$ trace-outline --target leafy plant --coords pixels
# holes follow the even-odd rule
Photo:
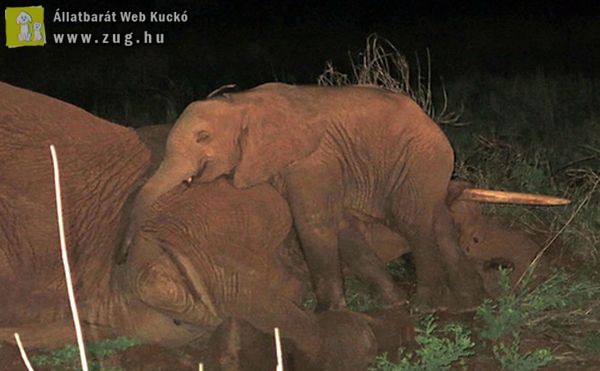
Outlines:
[[[422,322],[417,331],[416,341],[421,347],[413,353],[404,353],[404,349],[400,349],[399,353],[400,357],[404,356],[400,362],[396,364],[388,360],[386,354],[377,357],[371,371],[428,371],[447,370],[456,362],[464,358],[474,354],[473,348],[475,344],[472,342],[469,331],[459,324],[450,324],[439,330],[434,316],[428,316]]]
[[[508,270],[501,269],[500,280],[500,285],[502,293],[497,302],[487,299],[478,307],[476,316],[485,322],[485,327],[480,331],[480,336],[485,339],[494,339],[518,329],[524,321],[525,314],[524,314],[519,301],[516,295],[511,290]]]
[[[414,279],[415,274],[415,270],[413,265],[408,262],[404,256],[403,256],[389,262],[386,267],[388,271],[393,277],[397,281],[406,281]]]
[[[69,344],[62,348],[47,352],[47,354],[39,355],[32,357],[31,362],[37,367],[48,367],[54,370],[80,370],[79,357],[79,351],[76,345]],[[123,350],[142,343],[139,340],[123,337],[119,337],[114,339],[107,339],[88,344],[86,350],[89,355],[89,363],[90,370],[100,370],[99,360],[100,361],[110,356],[116,351]]]
[[[570,310],[582,307],[587,301],[600,299],[600,284],[582,279],[577,280],[563,272],[557,272],[539,285],[531,289],[527,288],[527,282],[523,282],[513,291],[510,286],[508,271],[502,269],[500,277],[501,295],[497,302],[487,299],[477,310],[477,317],[485,323],[479,335],[485,339],[494,339],[507,334],[518,332],[522,325],[526,325],[530,328],[540,328],[542,323],[551,319],[572,319],[580,313]]]
[[[354,278],[346,278],[344,283],[345,289],[345,299],[349,309],[358,312],[367,312],[380,309],[381,305],[376,300],[369,286]],[[315,294],[311,292],[306,295],[303,301],[303,307],[310,310],[314,310],[316,308],[317,302]]]
[[[520,354],[520,346],[518,337],[513,340],[510,346],[507,346],[502,343],[493,347],[493,352],[495,357],[500,363],[503,370],[518,371],[531,371],[536,370],[548,364],[554,360],[554,358],[550,350],[545,348],[535,350],[524,354]]]
[[[589,353],[598,353],[600,350],[600,334],[596,333],[592,333],[594,334],[590,334],[583,339],[582,343],[584,351],[588,352]]]
[[[367,312],[379,309],[381,308],[369,287],[365,284],[353,278],[349,278],[345,280],[345,297],[348,307],[352,310],[358,312]]]

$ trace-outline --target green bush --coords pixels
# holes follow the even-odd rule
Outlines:
[[[413,353],[405,353],[403,349],[400,350],[400,357],[403,357],[400,363],[396,364],[387,360],[387,354],[383,354],[376,359],[371,371],[429,371],[448,370],[454,363],[474,354],[473,350],[474,344],[471,339],[469,331],[459,324],[450,324],[439,330],[434,316],[428,316],[422,322],[417,331],[416,341],[421,347]]]
[[[476,317],[482,320],[485,324],[480,333],[480,337],[487,339],[494,339],[513,331],[517,331],[523,323],[525,316],[520,303],[517,297],[511,290],[509,276],[509,271],[501,269],[500,284],[502,294],[499,299],[495,302],[487,298],[478,308],[476,313]]]
[[[502,270],[500,281],[502,293],[498,301],[486,300],[478,309],[476,315],[485,324],[479,335],[485,339],[495,339],[506,334],[517,333],[523,325],[541,330],[545,322],[566,320],[571,321],[582,316],[577,310],[593,300],[600,300],[600,284],[592,281],[580,278],[578,279],[563,272],[557,272],[540,284],[530,289],[525,281],[514,290],[510,287],[508,271]]]
[[[495,357],[500,363],[503,370],[518,371],[533,371],[545,366],[554,360],[554,358],[550,350],[545,348],[535,350],[524,354],[520,354],[519,338],[515,338],[511,345],[507,346],[502,343],[493,347],[493,352]]]

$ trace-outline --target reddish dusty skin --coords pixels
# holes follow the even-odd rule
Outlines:
[[[474,184],[458,181],[450,181],[446,201],[459,234],[459,241],[462,250],[475,261],[488,293],[497,294],[497,271],[492,263],[503,263],[513,268],[511,276],[515,281],[523,272],[539,249],[539,245],[532,240],[532,236],[516,228],[511,228],[496,219],[484,216],[480,203],[469,201],[465,194],[465,190],[473,190]],[[406,239],[378,220],[346,207],[344,212],[345,216],[340,233],[340,248],[342,257],[353,273],[363,280],[370,283],[378,293],[380,302],[385,305],[391,305],[396,298],[406,296],[394,283],[384,268],[386,263],[410,252]],[[172,125],[155,125],[141,128],[137,130],[141,140],[152,150],[151,172],[155,171],[163,159],[166,141]],[[549,196],[535,195],[536,199]]]
[[[376,350],[392,348],[410,338],[412,326],[403,308],[393,307],[383,318],[340,312],[317,315],[299,309],[304,284],[301,273],[303,264],[288,246],[291,216],[284,199],[268,185],[240,191],[224,181],[179,188],[159,200],[131,248],[131,254],[126,264],[118,266],[114,260],[127,213],[126,199],[134,192],[148,163],[149,153],[132,131],[107,122],[75,107],[42,95],[0,84],[0,95],[10,98],[0,102],[0,213],[0,247],[4,253],[1,264],[2,296],[12,304],[0,313],[0,340],[12,340],[12,332],[19,331],[30,346],[60,345],[74,338],[66,301],[63,275],[57,251],[58,243],[48,145],[56,144],[61,164],[64,202],[68,227],[68,241],[81,317],[88,340],[107,336],[124,335],[162,344],[177,345],[208,336],[213,329],[227,317],[239,317],[266,334],[276,325],[310,362],[318,364],[342,354],[349,365],[363,365]],[[374,250],[385,262],[389,246],[384,244],[393,233],[381,225],[371,224],[347,210],[340,234],[350,247],[344,250],[357,256],[366,275],[375,273],[374,283],[382,281],[380,266],[372,263]],[[381,340],[382,328],[396,327],[397,338]],[[353,223],[358,223],[363,233],[355,236]]]
[[[8,98],[0,102],[0,175],[2,179],[0,202],[1,294],[11,304],[0,312],[0,340],[13,342],[13,332],[18,331],[29,347],[62,345],[75,339],[66,301],[63,274],[59,258],[51,172],[48,145],[56,145],[60,161],[68,235],[67,240],[80,312],[87,341],[110,336],[122,335],[173,346],[208,337],[212,329],[228,316],[247,318],[253,325],[268,333],[276,324],[309,360],[317,364],[321,356],[330,359],[338,353],[336,335],[350,356],[346,361],[364,368],[377,346],[369,317],[345,312],[327,314],[328,320],[300,308],[303,281],[290,272],[300,263],[279,247],[287,238],[292,222],[286,202],[272,188],[240,191],[223,181],[189,188],[157,204],[163,211],[147,223],[131,248],[131,254],[126,263],[118,266],[114,260],[127,213],[126,200],[134,191],[148,163],[149,153],[132,131],[104,121],[66,103],[0,83],[0,95]],[[209,230],[193,228],[208,220]],[[366,339],[354,336],[359,329]],[[343,329],[353,330],[350,337]],[[331,342],[323,343],[323,335]],[[211,197],[201,197],[207,191]]]
[[[5,304],[0,313],[0,336],[4,339],[12,337],[12,330],[19,328],[28,345],[60,343],[73,337],[59,247],[55,205],[54,182],[49,149],[50,143],[56,146],[61,174],[62,196],[67,235],[67,245],[78,302],[83,318],[100,326],[86,326],[88,336],[101,336],[114,331],[101,325],[110,323],[112,313],[120,311],[127,297],[116,299],[112,292],[111,281],[116,266],[113,262],[115,250],[122,236],[124,214],[123,207],[149,163],[149,153],[132,130],[110,123],[74,106],[49,97],[0,83],[0,200],[0,296]]]
[[[158,197],[176,186],[193,178],[200,182],[209,182],[224,174],[232,174],[234,186],[244,188],[268,181],[272,176],[281,176],[285,184],[285,196],[289,203],[315,288],[319,310],[345,308],[340,270],[339,240],[346,207],[377,219],[394,221],[393,229],[405,236],[411,245],[417,270],[419,303],[434,308],[472,308],[481,300],[484,291],[481,280],[458,246],[457,233],[445,201],[453,167],[453,150],[439,127],[408,97],[373,87],[307,87],[270,83],[248,91],[193,103],[183,112],[170,133],[163,162],[135,199],[132,223],[125,239],[128,244]],[[398,294],[396,302],[403,302],[405,298]]]

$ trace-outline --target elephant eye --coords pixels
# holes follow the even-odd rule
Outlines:
[[[210,137],[209,133],[203,130],[196,132],[196,139],[195,137],[196,143],[199,143],[207,141]]]
[[[473,236],[473,242],[475,243],[479,243],[480,241],[480,239],[479,238],[475,236],[474,238]]]

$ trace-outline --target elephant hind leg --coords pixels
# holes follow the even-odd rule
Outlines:
[[[444,205],[437,214],[434,224],[434,230],[437,244],[444,261],[448,275],[448,283],[458,302],[457,307],[463,310],[473,310],[478,306],[485,296],[485,289],[481,277],[477,271],[476,266],[459,245],[457,231],[453,220],[447,207]]]
[[[417,287],[416,298],[412,300],[423,310],[445,310],[456,305],[451,295],[446,270],[440,258],[439,250],[437,248],[432,228],[427,228],[423,226],[415,227],[410,231],[405,234],[411,247],[412,257],[415,266],[417,278]]]
[[[347,216],[341,229],[339,238],[340,252],[342,259],[359,279],[373,287],[377,293],[379,299],[384,306],[391,306],[406,303],[407,295],[405,291],[395,284],[392,277],[381,260],[375,252],[374,247],[370,245],[364,235],[360,224],[362,222],[351,216]]]
[[[416,300],[418,305],[427,309],[440,310],[471,310],[480,300],[484,292],[482,282],[475,268],[466,257],[459,245],[455,225],[443,200],[446,195],[439,193],[438,202],[422,202],[410,219],[406,216],[405,208],[397,207],[402,201],[395,203],[394,216],[399,223],[398,227],[406,237],[411,248],[417,276],[417,295]]]

